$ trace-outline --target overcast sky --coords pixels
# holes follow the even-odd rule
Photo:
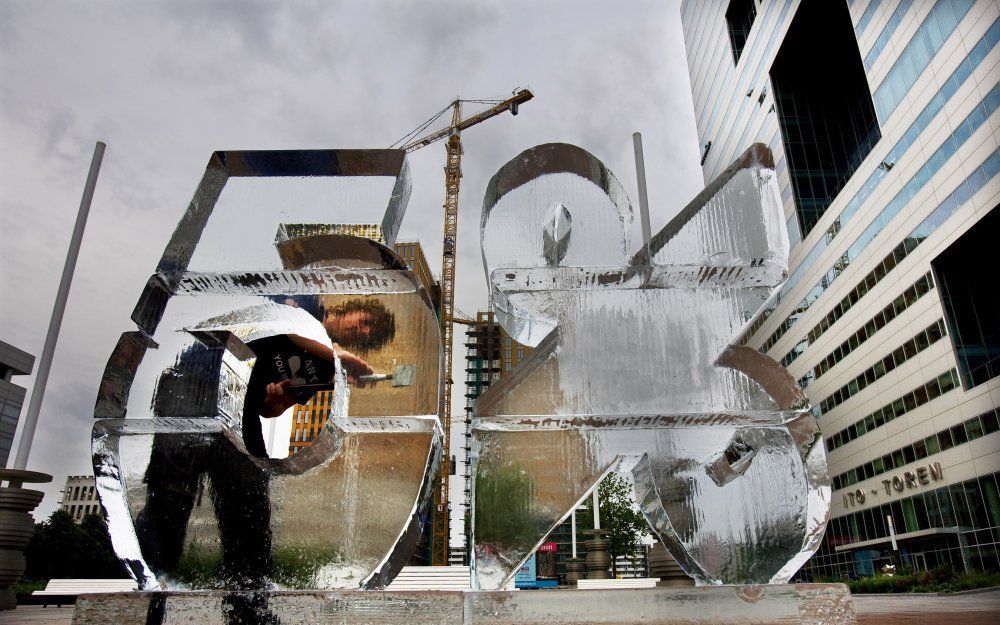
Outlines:
[[[637,206],[631,132],[643,132],[653,232],[703,187],[677,0],[630,2],[437,2],[148,2],[0,0],[0,338],[39,357],[94,144],[99,139],[108,144],[28,467],[55,475],[36,517],[45,518],[55,507],[67,474],[91,474],[89,442],[97,387],[111,350],[121,332],[135,328],[128,315],[192,195],[212,151],[220,149],[384,148],[454,99],[504,97],[517,87],[530,87],[536,94],[516,118],[503,114],[464,133],[456,306],[470,315],[487,304],[477,230],[485,185],[496,170],[526,147],[553,141],[574,143],[593,153],[615,172]],[[419,238],[436,273],[440,270],[444,149],[440,143],[409,155],[414,189],[399,238]],[[453,412],[461,414],[465,402],[457,386]],[[30,390],[34,376],[13,379]],[[456,370],[464,365],[463,353],[455,353]],[[635,219],[633,249],[639,238]]]

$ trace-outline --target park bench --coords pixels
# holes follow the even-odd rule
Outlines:
[[[661,580],[657,578],[623,578],[619,579],[582,579],[577,581],[577,589],[611,589],[634,588],[651,588],[656,587],[657,582]]]
[[[43,606],[54,604],[61,607],[61,605],[75,603],[76,596],[82,594],[101,593],[124,592],[137,590],[137,582],[131,579],[50,579],[44,590],[31,592],[31,597],[44,597]]]

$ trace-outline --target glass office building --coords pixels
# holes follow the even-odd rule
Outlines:
[[[822,547],[799,574],[805,580],[869,575],[890,562],[919,570],[948,564],[962,571],[1000,567],[1000,433],[1000,299],[992,245],[1000,238],[1000,153],[999,148],[1000,5],[994,0],[684,0],[681,11],[705,181],[712,180],[752,143],[766,143],[774,154],[791,246],[789,279],[735,340],[782,362],[806,389],[825,438],[833,487],[832,515]]]

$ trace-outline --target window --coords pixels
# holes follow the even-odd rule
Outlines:
[[[805,235],[813,228],[837,194],[881,137],[869,88],[848,9],[845,3],[823,0],[804,0],[799,7],[770,71],[773,90],[801,232]]]
[[[727,23],[734,60],[734,63],[738,63],[756,16],[756,7],[753,0],[731,0],[725,15]]]
[[[1000,231],[1000,209],[995,207],[988,214],[954,242],[931,263],[935,275],[963,386],[968,390],[1000,375],[1000,322],[1000,293],[994,288],[984,288],[984,278],[981,271],[969,270],[976,267],[987,271],[993,264],[991,251],[995,243],[996,233]]]

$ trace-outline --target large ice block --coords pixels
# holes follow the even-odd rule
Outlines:
[[[339,234],[329,225],[344,221],[381,224],[387,240],[395,236],[410,191],[405,156],[400,150],[324,150],[280,152],[218,152],[211,158],[204,178],[132,313],[137,329],[123,333],[109,360],[99,390],[93,439],[94,470],[116,553],[144,589],[379,588],[389,582],[410,555],[423,529],[441,451],[441,429],[436,416],[441,366],[439,329],[430,296],[402,259],[385,246],[370,239]],[[363,383],[371,373],[390,373],[406,370],[406,383]]]
[[[482,589],[501,588],[557,524],[563,521],[609,471],[627,473],[635,485],[637,501],[651,527],[687,573],[700,584],[786,582],[817,547],[828,516],[830,492],[823,447],[804,394],[785,369],[764,354],[732,344],[741,329],[786,277],[788,245],[771,156],[765,146],[755,144],[632,257],[626,254],[631,206],[615,176],[589,153],[572,145],[550,144],[528,149],[500,169],[487,187],[481,228],[484,265],[500,323],[514,339],[535,347],[526,360],[475,401],[473,431],[475,572]]]

